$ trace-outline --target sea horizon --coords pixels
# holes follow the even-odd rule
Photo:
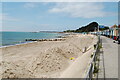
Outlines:
[[[48,30],[44,30],[42,31],[0,31],[1,32],[64,32],[62,31],[54,31]]]
[[[0,44],[1,48],[2,46],[6,46],[20,44],[32,42],[34,41],[26,41],[26,39],[46,39],[59,38],[57,37],[64,35],[60,33],[58,33],[50,32],[52,33],[48,32],[17,32],[7,31],[3,31],[1,32],[0,33],[1,37],[0,41],[1,43]]]

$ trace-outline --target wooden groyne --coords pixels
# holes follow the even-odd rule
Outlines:
[[[62,41],[66,40],[62,38],[59,38],[55,39],[25,39],[25,41]]]

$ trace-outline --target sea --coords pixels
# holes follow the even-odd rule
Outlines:
[[[33,41],[24,41],[27,39],[48,39],[59,38],[57,37],[65,35],[62,33],[46,32],[0,32],[0,47],[14,45],[18,44],[22,44],[31,42]]]

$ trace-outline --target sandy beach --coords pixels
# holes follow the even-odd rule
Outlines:
[[[1,53],[0,56],[2,56],[2,58],[0,60],[1,61],[0,66],[2,67],[0,71],[2,71],[0,77],[5,78],[83,78],[85,75],[86,70],[89,64],[91,57],[90,57],[94,50],[94,43],[95,45],[97,41],[97,37],[92,35],[74,34],[70,34],[72,35],[68,35],[66,38],[62,38],[65,40],[57,41],[41,41],[30,43],[13,46],[8,47],[0,48]]]

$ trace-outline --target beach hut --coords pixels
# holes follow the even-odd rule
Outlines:
[[[118,36],[120,36],[120,24],[118,27]]]
[[[120,24],[118,27],[118,34],[120,37]]]
[[[113,29],[111,27],[109,30],[109,35],[111,39],[113,35]]]
[[[110,28],[112,37],[114,40],[117,40],[118,36],[119,36],[118,31],[118,26],[116,25],[114,25]]]
[[[107,30],[104,30],[104,36],[107,36]]]
[[[110,29],[106,30],[106,37],[110,36],[109,35],[109,30]]]

